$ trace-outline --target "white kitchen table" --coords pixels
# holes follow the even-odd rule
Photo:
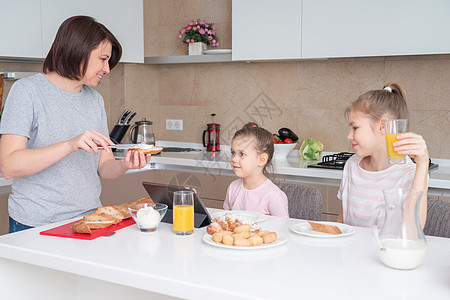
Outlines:
[[[379,259],[368,228],[355,228],[355,233],[351,236],[327,239],[302,236],[290,231],[290,227],[301,220],[271,217],[260,223],[262,228],[277,231],[287,236],[287,242],[279,246],[265,249],[226,249],[208,245],[202,239],[206,229],[196,229],[193,235],[184,237],[174,235],[170,224],[162,223],[156,233],[141,233],[135,225],[120,230],[114,235],[89,241],[38,235],[39,232],[68,222],[62,222],[12,234],[0,236],[0,295],[2,299],[75,299],[133,299],[172,299],[176,298],[195,299],[406,299],[450,299],[450,239],[433,237],[427,237],[428,251],[424,262],[418,269],[405,271],[391,269],[383,265]]]

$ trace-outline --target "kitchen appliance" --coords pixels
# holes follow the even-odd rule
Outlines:
[[[211,114],[212,119],[211,123],[207,124],[207,129],[203,131],[203,146],[206,147],[206,150],[215,152],[220,151],[220,124],[216,123],[213,122],[213,118],[217,115],[213,113],[214,114]],[[205,140],[206,136],[207,133],[207,140]]]
[[[346,162],[354,153],[344,152],[339,152],[341,153],[337,153],[329,155],[325,155],[322,157],[322,161],[316,164],[313,164],[307,166],[310,168],[315,168],[332,169],[343,170]],[[431,159],[429,159],[429,171],[438,168],[439,165],[431,162]]]
[[[135,144],[141,143],[141,142],[145,141],[145,143],[151,145],[155,145],[155,137],[154,135],[152,126],[153,122],[145,120],[147,119],[145,118],[144,118],[140,121],[135,122],[135,123],[130,130],[130,141]]]

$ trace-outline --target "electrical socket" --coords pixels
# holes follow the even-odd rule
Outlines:
[[[166,119],[166,130],[183,130],[183,120],[170,119]]]

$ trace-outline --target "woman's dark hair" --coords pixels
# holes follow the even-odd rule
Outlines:
[[[349,111],[353,110],[360,111],[371,117],[373,120],[377,121],[386,116],[392,119],[408,119],[408,115],[409,115],[404,92],[400,85],[395,83],[386,84],[381,90],[372,90],[363,94],[346,109],[345,114],[348,118]]]
[[[272,167],[272,161],[274,150],[274,146],[273,137],[271,133],[265,129],[260,127],[256,123],[250,122],[245,124],[242,128],[235,133],[232,140],[239,137],[255,137],[256,141],[255,149],[259,154],[266,153],[268,156],[267,162],[263,169],[263,173],[268,177],[267,167]]]
[[[109,68],[113,69],[120,59],[122,54],[122,48],[120,44],[113,34],[102,24],[98,22],[93,18],[88,16],[75,16],[65,20],[59,28],[51,48],[43,64],[43,72],[46,73],[54,71],[61,76],[71,79],[78,80],[82,78],[86,71],[91,52],[104,41],[109,41],[112,46],[111,56],[109,60]]]

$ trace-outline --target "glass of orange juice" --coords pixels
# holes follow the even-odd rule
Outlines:
[[[397,153],[394,149],[393,143],[397,140],[397,136],[402,133],[407,133],[408,121],[407,119],[396,119],[394,120],[384,120],[385,130],[385,135],[387,152],[388,162],[391,164],[403,164],[406,162],[405,156]]]
[[[184,190],[182,191],[175,191],[173,195],[173,227],[175,235],[189,235],[193,233],[194,225],[194,191],[189,191]]]

